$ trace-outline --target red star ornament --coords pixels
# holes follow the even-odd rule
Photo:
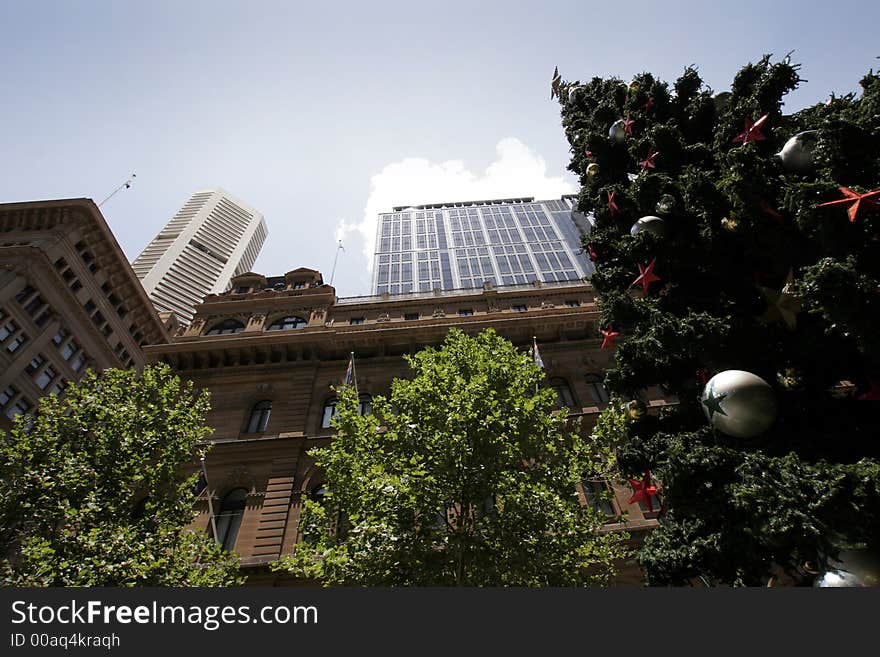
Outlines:
[[[598,258],[598,256],[595,250],[591,244],[590,243],[587,247],[589,257],[592,262],[597,262]]]
[[[600,332],[604,336],[601,348],[613,348],[615,339],[621,334],[613,330],[611,326],[609,329],[601,329]]]
[[[643,105],[644,110],[646,110],[646,111],[652,107],[653,107],[654,103],[653,98],[649,97]]]
[[[651,169],[655,169],[655,159],[659,154],[659,152],[650,152],[643,161],[640,162],[641,167],[643,172],[650,168]]]
[[[624,128],[626,135],[632,136],[633,132],[633,127],[634,122],[629,115],[623,120]]]
[[[759,204],[762,211],[780,222],[784,221],[782,215],[773,208],[766,200],[762,199]]]
[[[641,285],[645,293],[649,292],[649,287],[652,282],[656,282],[662,280],[657,276],[655,275],[653,271],[656,264],[656,258],[651,261],[651,263],[646,267],[639,263],[638,263],[640,274],[630,286]]]
[[[586,158],[592,159],[593,158],[593,154],[591,150],[588,147],[584,152]]]
[[[635,492],[629,500],[630,505],[636,503],[643,501],[651,513],[654,510],[652,497],[658,496],[657,486],[652,483],[651,478],[650,470],[646,470],[644,478],[640,481],[636,479],[629,479],[629,482]]]
[[[839,190],[844,194],[845,198],[820,204],[818,207],[841,205],[849,205],[847,211],[851,223],[857,220],[862,209],[876,208],[880,207],[880,202],[874,199],[880,196],[880,189],[860,194],[840,185]],[[863,201],[865,205],[862,205]]]
[[[761,132],[761,128],[769,117],[769,114],[765,114],[753,123],[750,119],[745,119],[745,128],[742,133],[733,138],[733,143],[737,143],[740,142],[744,144],[753,141],[765,140],[766,138]]]
[[[616,192],[608,192],[608,207],[612,216],[613,216],[620,211],[615,201]]]

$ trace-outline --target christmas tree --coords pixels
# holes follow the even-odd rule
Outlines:
[[[606,373],[606,385],[623,400],[638,400],[649,386],[661,386],[680,401],[657,414],[626,413],[626,405],[616,404],[606,412],[629,416],[618,453],[621,475],[641,478],[648,472],[658,479],[663,506],[659,525],[637,554],[649,584],[818,585],[873,583],[876,573],[852,574],[847,555],[880,548],[880,341],[880,76],[870,72],[861,81],[862,90],[784,115],[782,98],[801,83],[799,65],[766,57],[739,70],[729,91],[713,93],[690,66],[672,86],[644,72],[630,81],[595,78],[585,83],[553,78],[572,155],[570,169],[580,177],[579,211],[593,216],[595,226],[583,245],[597,266],[592,280],[599,298],[603,334],[618,333],[615,366]]]

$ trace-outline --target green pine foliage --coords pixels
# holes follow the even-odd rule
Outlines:
[[[880,188],[880,76],[871,72],[861,81],[862,93],[840,96],[792,114],[783,114],[782,99],[802,82],[797,65],[766,56],[738,72],[728,93],[714,94],[691,67],[671,86],[645,72],[627,83],[615,78],[561,83],[562,124],[571,145],[571,170],[580,177],[579,211],[595,215],[595,227],[585,242],[596,253],[594,283],[602,310],[602,323],[622,332],[614,364],[605,381],[614,394],[634,395],[648,386],[662,385],[681,402],[666,412],[631,423],[617,457],[624,472],[638,477],[648,467],[661,480],[666,512],[638,556],[650,584],[680,584],[697,581],[735,585],[763,585],[771,578],[803,585],[844,546],[880,547],[880,426],[876,401],[861,399],[880,378],[880,204],[864,202],[858,221],[850,222],[845,206],[817,207],[842,197],[840,185],[862,193]],[[762,435],[747,439],[732,438],[708,426],[699,400],[705,378],[732,368],[757,373],[773,387],[780,411],[774,425]],[[818,130],[811,168],[788,171],[776,155],[790,137],[804,130]],[[800,305],[793,328],[773,317],[761,288],[781,291],[790,272],[794,280],[788,289]],[[664,238],[645,231],[630,235],[632,223],[646,215],[661,215],[669,231]],[[640,269],[655,259],[659,278],[646,294],[632,284]],[[762,140],[735,144],[747,121],[766,115]],[[629,116],[633,132],[620,142],[609,137],[610,124]],[[856,384],[851,395],[833,391],[841,380]],[[657,152],[654,169],[639,166],[651,152]],[[619,212],[611,213],[607,198],[613,191]]]
[[[328,446],[311,452],[328,477],[323,501],[307,500],[301,527],[306,539],[275,567],[329,585],[442,586],[579,586],[608,583],[623,552],[624,534],[599,533],[605,518],[593,508],[579,504],[575,486],[584,474],[602,474],[614,468],[610,444],[586,438],[564,411],[552,413],[556,393],[540,386],[544,374],[529,357],[490,329],[473,338],[453,328],[441,348],[428,348],[407,359],[413,371],[412,379],[393,381],[390,398],[375,397],[372,414],[360,416],[354,387],[343,388],[333,423],[338,432]]]
[[[195,475],[185,475],[201,441],[211,433],[203,421],[209,405],[207,392],[194,390],[191,382],[185,385],[164,365],[146,367],[142,373],[109,369],[98,375],[89,371],[80,382],[67,388],[63,399],[53,395],[42,398],[36,414],[18,417],[11,432],[0,439],[0,580],[4,586],[220,586],[240,583],[237,556],[223,551],[208,535],[187,529],[193,518]]]

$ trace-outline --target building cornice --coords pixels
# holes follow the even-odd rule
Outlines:
[[[8,203],[0,204],[0,225],[6,230],[50,230],[67,222],[76,222],[82,230],[83,237],[94,252],[101,266],[107,268],[117,293],[128,301],[129,309],[148,344],[160,344],[166,342],[167,337],[163,324],[100,211],[92,199],[85,198]]]

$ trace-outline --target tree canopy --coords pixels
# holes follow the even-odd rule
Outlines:
[[[525,354],[490,329],[472,338],[453,328],[440,348],[427,348],[407,359],[413,378],[393,381],[389,398],[374,397],[371,415],[359,415],[356,390],[351,385],[342,389],[333,424],[338,430],[329,445],[311,452],[327,476],[321,500],[307,500],[301,526],[306,539],[277,567],[330,584],[405,585],[437,586],[582,585],[606,583],[614,570],[614,562],[623,554],[622,535],[598,532],[604,520],[592,507],[579,504],[575,486],[585,474],[608,472],[614,465],[610,447],[583,436],[564,410],[554,413],[555,392],[540,386],[544,372]]]
[[[602,327],[621,333],[615,366],[605,376],[610,391],[635,397],[647,386],[662,385],[680,400],[675,408],[630,424],[618,455],[623,472],[637,475],[649,468],[662,482],[666,512],[638,556],[651,584],[683,584],[698,578],[711,583],[762,585],[771,579],[809,585],[846,547],[880,548],[880,423],[877,412],[880,376],[880,188],[880,76],[870,72],[861,80],[862,93],[841,95],[789,115],[783,112],[783,97],[802,82],[798,65],[766,56],[741,68],[728,91],[714,93],[691,66],[671,85],[645,72],[628,82],[615,78],[557,82],[563,127],[571,145],[571,170],[581,178],[577,209],[595,221],[584,245],[597,265],[593,281],[602,313]],[[735,412],[734,393],[715,394],[711,378],[730,369],[756,374],[770,386],[777,413],[769,428],[744,438],[719,430],[706,419]],[[746,421],[758,409],[747,404],[739,410]]]
[[[146,367],[142,373],[109,369],[99,375],[88,371],[80,382],[68,387],[63,398],[51,395],[41,399],[36,414],[18,417],[11,432],[0,440],[0,573],[5,586],[216,586],[240,583],[237,556],[223,552],[208,535],[185,528],[192,520],[196,475],[187,476],[201,440],[210,434],[203,421],[209,406],[208,393],[194,390],[191,381],[184,385],[164,364]]]

